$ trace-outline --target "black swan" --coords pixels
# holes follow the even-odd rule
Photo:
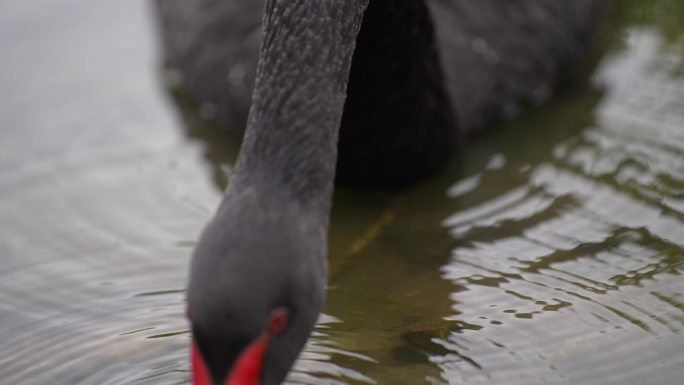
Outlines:
[[[516,113],[522,106],[544,102],[584,52],[608,0],[412,0],[395,2],[372,0],[157,0],[167,62],[179,69],[189,92],[213,114],[218,124],[238,131],[247,128],[234,174],[226,196],[200,239],[192,260],[188,296],[193,346],[193,382],[197,385],[276,385],[281,383],[310,334],[325,300],[327,230],[334,182],[361,185],[404,185],[438,170],[450,156],[461,135],[477,133]]]

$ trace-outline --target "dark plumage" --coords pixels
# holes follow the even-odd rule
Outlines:
[[[338,179],[346,184],[367,185],[405,184],[434,172],[449,158],[459,137],[485,131],[502,120],[514,116],[527,104],[538,105],[549,98],[558,84],[582,56],[609,0],[477,0],[415,0],[402,2],[371,2],[359,39],[349,86],[349,95],[341,131]],[[244,130],[251,99],[261,36],[263,0],[157,0],[166,61],[183,74],[185,86],[199,103],[208,107],[219,126],[238,133]]]
[[[255,380],[237,380],[236,373],[248,373],[251,367],[236,368],[255,342],[269,340],[264,359],[255,354],[262,385],[279,385],[306,340],[323,305],[326,270],[326,236],[335,174],[339,182],[364,185],[409,183],[438,170],[451,155],[460,136],[483,131],[527,105],[543,103],[583,53],[607,0],[418,0],[394,1],[366,0],[240,0],[157,0],[166,60],[181,71],[186,87],[200,103],[212,106],[219,125],[238,132],[248,128],[229,190],[213,220],[206,228],[193,257],[188,297],[194,340],[215,384],[256,385]],[[284,308],[290,319],[282,334],[268,326]]]

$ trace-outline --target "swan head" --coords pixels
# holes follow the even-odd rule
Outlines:
[[[192,258],[188,291],[188,312],[192,333],[193,385],[276,385],[282,382],[308,339],[323,306],[326,275],[325,255],[326,243],[324,226],[307,226],[307,213],[294,209],[290,210],[277,199],[270,203],[272,194],[268,200],[254,199],[254,193],[247,198],[237,198],[238,194],[229,194],[214,218],[206,228]]]

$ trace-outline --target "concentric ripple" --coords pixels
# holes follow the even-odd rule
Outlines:
[[[485,171],[478,179],[511,178],[511,173],[526,182],[499,192],[498,196],[453,214],[443,222],[458,242],[450,262],[442,267],[444,277],[458,288],[452,295],[454,315],[446,318],[467,325],[436,341],[450,352],[429,358],[442,369],[441,378],[445,383],[520,384],[678,384],[684,359],[684,279],[684,218],[681,204],[684,181],[684,77],[674,76],[684,63],[681,49],[666,45],[655,31],[641,28],[626,31],[625,50],[607,60],[598,71],[597,81],[606,87],[606,94],[595,111],[594,124],[581,133],[553,146],[551,159],[516,170],[511,166]],[[463,194],[482,193],[472,187]],[[467,190],[457,185],[452,190]]]

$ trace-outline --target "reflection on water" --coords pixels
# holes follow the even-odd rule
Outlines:
[[[631,1],[621,8],[620,17],[625,26],[610,54],[602,61],[593,79],[603,94],[579,87],[550,104],[467,148],[444,174],[411,190],[395,194],[338,191],[331,233],[331,272],[327,310],[290,379],[290,384],[678,384],[684,357],[684,279],[684,43],[680,0]],[[0,214],[0,382],[11,384],[188,384],[187,327],[182,316],[186,262],[197,235],[218,201],[236,145],[189,113],[179,114],[161,88],[153,46],[154,38],[144,6],[137,1],[71,0],[58,3],[38,0],[31,2],[8,1],[0,4],[0,48],[7,59],[0,61]]]
[[[571,94],[469,149],[458,162],[461,169],[447,174],[465,176],[445,189],[441,180],[404,194],[394,208],[397,223],[390,224],[358,258],[347,262],[349,271],[334,277],[329,306],[348,323],[331,336],[343,346],[377,359],[378,365],[354,364],[379,383],[488,384],[674,384],[680,382],[684,320],[684,225],[684,80],[682,38],[665,40],[659,31],[644,24],[624,29],[620,48],[603,60],[594,76],[604,93],[598,102],[583,90]],[[447,195],[441,202],[428,203],[440,187]],[[435,227],[439,222],[447,233],[441,240]],[[348,314],[354,307],[359,314]]]

